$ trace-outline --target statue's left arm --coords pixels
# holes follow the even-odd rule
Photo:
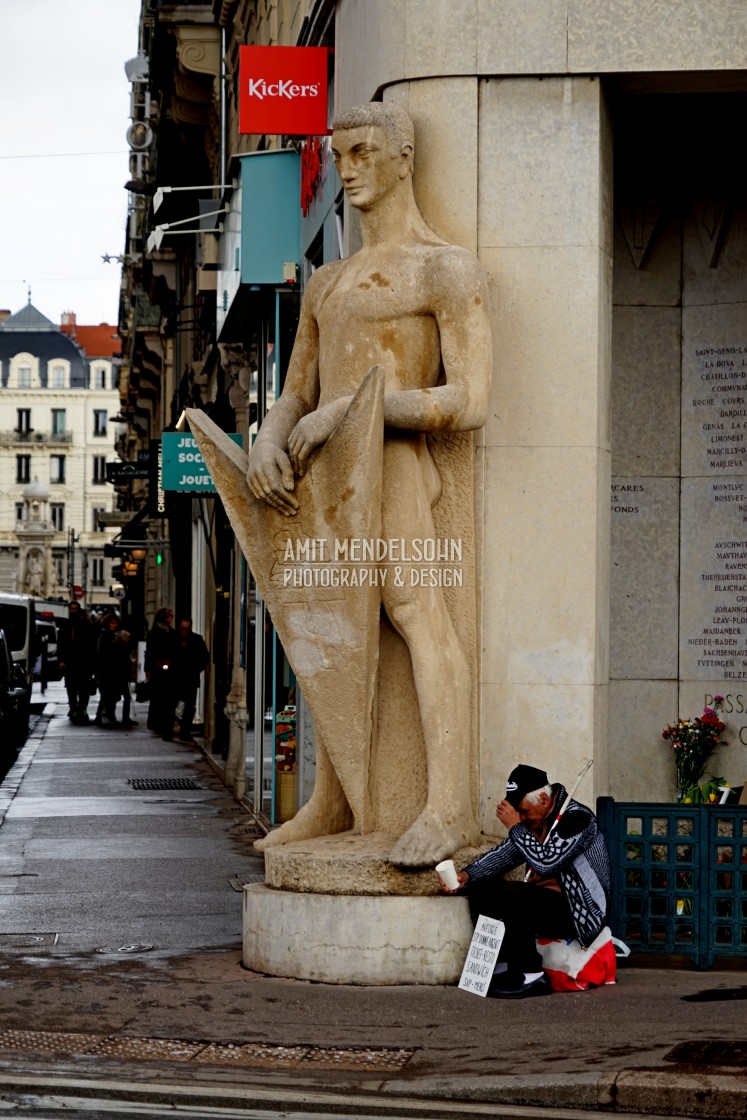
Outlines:
[[[481,428],[486,421],[492,370],[492,351],[487,282],[482,266],[474,255],[458,247],[450,246],[437,252],[427,272],[431,311],[438,325],[446,384],[429,388],[390,392],[385,396],[385,425],[413,431],[466,431]]]
[[[428,387],[385,392],[384,421],[388,427],[410,431],[467,431],[482,427],[486,420],[492,370],[492,353],[487,281],[481,265],[474,255],[456,246],[445,246],[434,253],[423,268],[423,284],[427,287],[426,306],[438,325],[445,384]],[[301,419],[289,438],[288,444],[291,461],[297,474],[304,474],[312,450],[327,440],[343,416],[352,398],[339,397]]]

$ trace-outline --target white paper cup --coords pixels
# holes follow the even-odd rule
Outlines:
[[[449,859],[441,862],[437,865],[435,869],[445,887],[450,890],[458,889],[459,885],[456,868],[453,860]]]

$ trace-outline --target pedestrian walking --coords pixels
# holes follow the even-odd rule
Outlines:
[[[69,705],[68,716],[74,724],[86,724],[90,722],[87,709],[91,694],[90,681],[93,668],[94,652],[94,639],[92,625],[77,601],[70,601],[68,608],[68,619],[61,622],[58,645],[58,663],[65,682]]]
[[[118,696],[122,696],[123,704],[122,709],[121,728],[128,729],[137,726],[137,722],[131,718],[131,692],[130,685],[133,673],[133,665],[131,643],[131,636],[128,631],[120,629],[116,635],[114,650],[115,663],[114,667]]]
[[[116,706],[119,695],[119,685],[116,647],[119,622],[115,614],[108,614],[102,621],[97,646],[96,675],[100,696],[100,703],[96,723],[103,728],[117,727]]]
[[[209,652],[201,635],[193,632],[191,619],[185,618],[179,621],[177,632],[176,678],[178,682],[179,698],[184,704],[180,724],[179,738],[181,742],[194,743],[192,730],[196,707],[196,699],[201,675],[209,663]]]
[[[175,672],[177,652],[177,636],[172,624],[174,615],[170,608],[160,608],[156,613],[153,625],[147,636],[145,659],[145,670],[151,686],[151,700],[149,706],[147,728],[160,734],[165,741],[171,741],[173,736],[176,706],[178,701],[178,685]]]

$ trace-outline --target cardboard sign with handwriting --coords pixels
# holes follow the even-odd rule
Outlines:
[[[486,996],[505,932],[505,924],[500,920],[479,915],[462,972],[458,987],[479,996]]]

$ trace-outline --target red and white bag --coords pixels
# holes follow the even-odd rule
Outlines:
[[[629,949],[612,937],[610,929],[606,926],[589,947],[585,948],[576,940],[537,938],[537,948],[542,957],[544,970],[554,991],[582,991],[594,986],[616,983],[616,944],[621,948],[621,955],[628,955]]]

